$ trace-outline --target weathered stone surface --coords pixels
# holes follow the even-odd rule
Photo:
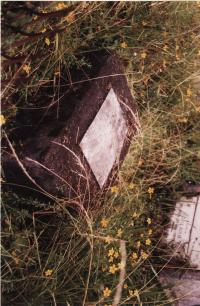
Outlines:
[[[117,97],[112,87],[108,93],[108,94],[99,111],[91,124],[85,134],[81,141],[80,146],[95,176],[100,187],[102,188],[106,181],[113,166],[119,159],[121,151],[128,129],[123,114],[122,110]]]
[[[172,302],[173,300],[173,304],[177,306],[196,306],[200,305],[200,272],[189,271],[182,275],[182,272],[178,272],[174,273],[169,271],[165,271],[167,272],[162,273],[160,277],[160,281],[162,285],[168,286],[172,289],[166,289],[166,293],[168,297]]]
[[[195,197],[187,198],[183,197],[176,204],[175,210],[171,218],[170,225],[167,233],[166,240],[169,243],[181,246],[177,251],[178,253],[181,249],[181,256],[189,259],[191,265],[195,267],[200,270],[200,221],[199,223],[200,217],[200,197]]]
[[[194,196],[192,197],[182,197],[176,204],[174,212],[171,216],[170,223],[165,240],[169,245],[174,246],[173,251],[173,256],[187,260],[189,259],[190,267],[179,266],[175,264],[173,269],[167,269],[167,266],[159,277],[161,284],[168,287],[166,293],[170,300],[174,301],[174,305],[179,306],[196,306],[200,305],[200,233],[200,196]]]

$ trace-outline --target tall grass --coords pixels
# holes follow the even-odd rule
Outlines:
[[[115,51],[123,59],[130,88],[137,103],[140,129],[132,142],[128,153],[115,184],[106,190],[104,199],[98,207],[77,215],[72,209],[68,209],[69,199],[57,199],[52,203],[41,203],[35,199],[19,196],[7,189],[3,196],[2,213],[2,275],[3,305],[115,305],[116,300],[118,305],[175,305],[175,301],[166,297],[159,281],[159,274],[165,267],[169,266],[174,254],[161,243],[168,220],[168,212],[173,208],[175,200],[181,195],[180,188],[185,181],[200,182],[199,171],[199,101],[198,90],[199,66],[199,22],[200,15],[198,2],[66,2],[32,2],[31,7],[25,2],[16,8],[14,2],[4,2],[2,6],[3,18],[2,30],[3,66],[3,114],[6,119],[5,131],[10,138],[19,121],[15,120],[22,108],[42,108],[43,115],[53,102],[57,105],[59,116],[59,101],[64,91],[74,86],[73,71],[77,69],[90,69],[85,54],[103,49]]]

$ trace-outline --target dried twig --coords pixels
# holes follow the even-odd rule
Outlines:
[[[116,306],[120,303],[123,287],[123,286],[126,274],[126,260],[127,256],[126,251],[126,242],[124,240],[120,240],[120,248],[121,258],[120,269],[119,282],[117,286],[116,291],[114,298],[113,304],[111,305]]]
[[[12,152],[19,166],[22,170],[24,173],[28,178],[40,191],[47,196],[52,199],[57,199],[52,195],[50,194],[39,185],[37,183],[29,174],[24,166],[20,160],[17,154],[6,133],[4,133],[5,137]]]

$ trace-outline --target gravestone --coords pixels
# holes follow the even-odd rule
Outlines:
[[[177,254],[181,253],[181,256],[185,258],[190,260],[190,265],[199,270],[200,270],[200,221],[199,223],[200,217],[200,197],[195,196],[190,198],[182,197],[176,204],[175,210],[172,216],[170,221],[170,225],[168,230],[166,239],[167,243],[170,243],[176,245],[180,245],[180,248],[177,249]]]
[[[23,166],[31,178],[35,189],[41,186],[42,190],[54,196],[63,197],[67,199],[71,199],[80,204],[90,202],[99,195],[114,182],[118,169],[126,154],[132,137],[136,132],[138,125],[135,103],[128,86],[122,62],[116,54],[108,54],[102,57],[99,55],[96,62],[95,73],[78,81],[79,88],[76,94],[71,93],[65,96],[65,101],[61,102],[64,106],[65,102],[74,101],[72,112],[67,118],[55,121],[50,120],[38,130],[31,138],[27,137],[23,142],[21,148],[16,148],[16,152]],[[5,158],[3,163],[7,180],[19,184],[27,184],[31,181],[24,177],[24,171],[21,170],[13,155],[9,155],[9,158]],[[19,181],[23,176],[23,182]]]
[[[174,298],[174,305],[181,306],[195,306],[200,305],[200,220],[200,196],[195,196],[191,197],[182,197],[176,204],[175,209],[170,219],[170,223],[166,237],[166,242],[172,246],[173,252],[173,256],[182,259],[189,261],[189,267],[180,267],[180,269],[172,269],[168,270],[167,268],[161,273],[160,278],[161,284],[172,288],[165,290],[168,296],[172,301]]]

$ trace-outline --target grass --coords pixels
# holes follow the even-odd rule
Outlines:
[[[64,2],[35,2],[29,7],[25,2],[19,5],[16,10],[14,2],[3,2],[2,45],[3,52],[2,93],[3,114],[6,121],[2,129],[10,138],[18,126],[21,108],[45,107],[58,102],[64,90],[73,85],[74,70],[81,68],[91,69],[86,57],[88,52],[104,49],[116,51],[123,59],[130,88],[137,103],[140,128],[132,143],[114,186],[108,189],[99,208],[83,212],[78,216],[67,208],[68,199],[58,199],[54,202],[42,203],[35,199],[16,194],[6,186],[3,196],[2,213],[2,279],[3,305],[111,305],[118,300],[118,305],[175,305],[175,301],[166,296],[157,277],[164,267],[173,263],[173,252],[163,244],[163,236],[169,220],[168,213],[173,207],[176,199],[181,196],[180,188],[185,181],[199,182],[199,150],[200,146],[199,129],[199,103],[195,81],[199,76],[199,21],[200,14],[198,2]],[[188,263],[182,263],[181,269],[188,267]]]

